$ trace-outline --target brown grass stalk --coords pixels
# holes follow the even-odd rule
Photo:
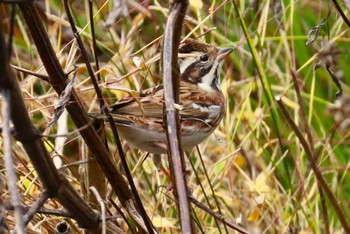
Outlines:
[[[176,110],[175,105],[179,99],[179,86],[180,74],[178,64],[178,49],[180,41],[182,26],[188,3],[189,2],[179,0],[172,3],[168,17],[164,34],[164,42],[162,54],[163,68],[164,91],[165,107],[165,126],[168,142],[168,156],[172,178],[172,182],[175,187],[175,194],[180,215],[182,232],[185,233],[193,233],[193,226],[191,220],[190,204],[187,197],[188,189],[186,185],[184,173],[184,156],[181,144],[180,133],[180,124],[178,111]]]
[[[72,215],[82,227],[89,228],[94,228],[98,226],[98,216],[85,202],[64,177],[61,176],[55,167],[42,141],[38,136],[39,135],[37,130],[32,123],[27,112],[21,92],[21,90],[10,67],[9,60],[2,31],[0,29],[0,49],[2,51],[0,58],[0,71],[2,75],[0,78],[0,85],[3,90],[7,90],[10,94],[11,104],[10,102],[11,112],[11,118],[16,131],[16,139],[22,143],[38,174],[49,197],[55,197]]]

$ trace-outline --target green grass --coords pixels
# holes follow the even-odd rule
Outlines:
[[[274,12],[274,1],[257,1],[257,7],[250,6],[248,1],[227,1],[224,5],[221,0],[215,2],[214,9],[220,6],[212,16],[209,11],[210,1],[192,1],[203,3],[202,8],[189,7],[182,35],[195,38],[210,30],[201,40],[221,46],[236,46],[235,50],[224,63],[222,77],[222,87],[227,99],[227,113],[219,127],[207,141],[199,146],[200,155],[196,149],[189,153],[193,168],[188,181],[193,196],[205,205],[252,232],[259,233],[327,233],[323,214],[328,213],[328,233],[344,233],[342,224],[326,194],[323,207],[316,178],[311,168],[299,139],[289,125],[275,100],[275,96],[282,96],[283,103],[309,143],[305,127],[310,129],[317,165],[346,217],[350,217],[349,127],[334,128],[339,121],[350,117],[346,103],[337,108],[340,118],[328,107],[335,107],[337,88],[323,65],[314,72],[313,67],[318,61],[316,55],[329,41],[342,51],[338,57],[333,56],[331,70],[335,72],[342,72],[341,81],[344,91],[343,97],[348,99],[350,78],[349,55],[349,29],[334,8],[315,41],[310,46],[306,45],[308,32],[325,19],[332,5],[319,1],[283,1],[281,11]],[[160,50],[160,38],[164,31],[168,6],[167,1],[150,1],[150,5],[145,7],[146,14],[130,6],[130,15],[122,18],[109,29],[102,29],[110,7],[108,3],[102,10],[103,1],[96,1],[94,7],[96,34],[101,65],[102,90],[109,104],[128,94],[120,87],[140,90],[161,82],[159,62],[150,63],[147,69],[138,72],[132,62],[134,55],[149,62]],[[150,157],[145,158],[145,153],[126,147],[128,163],[146,210],[161,233],[180,233],[178,215],[172,192],[165,189],[170,183],[165,174],[157,169]],[[58,12],[48,14],[52,22],[46,24],[50,39],[63,67],[70,72],[75,64],[79,67],[75,90],[90,112],[98,111],[98,104],[84,64],[74,60],[76,53],[69,53],[73,44],[66,46],[61,33],[63,25],[67,25],[66,16],[60,1],[48,0],[49,5]],[[18,74],[26,103],[34,122],[44,134],[55,134],[56,127],[46,128],[58,97],[46,83],[37,78]],[[12,63],[23,68],[45,74],[35,48],[31,43],[23,20],[19,14],[16,19]],[[19,183],[25,204],[29,204],[41,188],[21,145],[14,146],[18,177],[27,179]],[[194,207],[194,215],[204,233],[232,233],[231,229],[198,208]],[[72,2],[77,27],[84,30],[81,34],[87,49],[91,49],[91,34],[88,24],[87,4]],[[76,162],[81,156],[83,142],[74,135],[69,135],[62,155],[67,162]],[[32,222],[38,229],[51,231],[59,217],[47,219],[42,215],[36,217]],[[292,70],[296,71],[305,115],[304,123],[292,78]],[[79,173],[65,172],[71,183],[79,190]],[[107,128],[110,152],[119,160],[110,132]],[[68,119],[68,132],[76,129]],[[56,207],[57,203],[51,200],[46,207]],[[47,141],[55,147],[55,138],[50,137]],[[162,157],[162,166],[168,167],[166,157]],[[277,15],[280,20],[280,28],[276,20]],[[28,229],[36,229],[32,225]]]

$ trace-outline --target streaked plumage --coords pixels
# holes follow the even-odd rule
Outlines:
[[[181,125],[181,137],[183,148],[188,150],[199,144],[213,132],[220,122],[225,112],[225,100],[219,85],[219,73],[223,58],[231,52],[233,48],[225,48],[219,49],[214,46],[193,40],[187,40],[179,47],[179,53],[187,56],[179,59],[180,70],[181,74],[180,89],[180,102],[177,108],[179,109]],[[148,152],[157,154],[166,153],[166,137],[163,125],[163,86],[161,85],[141,92],[139,97],[126,97],[110,107],[112,115],[114,119],[121,137],[134,147]]]

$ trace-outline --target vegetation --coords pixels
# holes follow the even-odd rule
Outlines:
[[[349,100],[350,66],[348,66],[350,49],[348,16],[350,12],[346,5],[335,7],[334,3],[323,1],[221,1],[191,0],[182,33],[183,37],[197,38],[220,46],[234,46],[235,50],[224,63],[221,84],[227,100],[226,116],[214,134],[204,143],[187,154],[191,162],[191,169],[187,177],[192,197],[227,220],[237,224],[252,233],[344,233],[350,221],[349,126]],[[125,7],[126,15],[121,15],[110,25],[108,15],[114,12],[111,1],[93,1],[93,15],[95,31],[93,36],[89,23],[88,1],[74,1],[69,4],[75,22],[95,73],[100,75],[99,85],[107,104],[112,104],[121,98],[162,82],[161,69],[158,57],[161,47],[169,5],[168,1],[129,1]],[[22,16],[17,8],[14,24],[11,64],[16,73],[31,120],[39,129],[46,147],[52,158],[59,156],[63,161],[64,168],[60,170],[76,190],[86,195],[85,177],[79,168],[90,162],[85,160],[86,147],[69,115],[63,114],[62,120],[49,126],[59,96],[46,80],[19,70],[27,70],[38,74],[47,75]],[[123,143],[126,159],[145,209],[153,224],[160,233],[181,233],[180,222],[169,178],[167,158],[163,155],[160,159],[134,149]],[[63,69],[71,80],[75,73],[74,88],[88,113],[99,112],[100,108],[94,87],[71,30],[62,1],[48,0],[45,7],[38,2],[49,38]],[[14,140],[12,149],[22,204],[30,207],[44,189],[22,145]],[[79,233],[79,226],[75,220],[53,215],[46,215],[39,212],[27,226],[26,230],[53,233],[58,222],[66,220],[73,231]],[[233,233],[232,229],[205,211],[192,204],[195,222],[199,230],[205,233]],[[109,216],[119,216],[108,223],[119,224],[126,233],[135,227],[126,225],[117,211],[115,206],[120,203],[112,189],[108,184],[105,201]],[[2,27],[6,36],[10,35],[10,5],[1,4]],[[106,134],[109,150],[116,164],[120,164],[117,148],[111,130],[107,124]],[[3,154],[1,149],[1,171],[3,183],[2,200],[7,204],[10,200]],[[62,209],[60,203],[55,199],[45,202],[45,209]],[[99,67],[97,71],[91,38],[96,38]],[[13,211],[6,211],[6,222],[12,230],[14,225]],[[57,134],[66,136],[64,144],[60,143]],[[340,80],[342,94],[333,80]]]

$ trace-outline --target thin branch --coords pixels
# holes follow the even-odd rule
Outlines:
[[[320,196],[320,199],[322,207],[322,212],[324,224],[324,230],[325,234],[330,234],[329,218],[327,206],[325,196],[323,190],[318,183],[319,192]]]
[[[93,16],[93,9],[92,0],[89,0],[89,7],[90,25],[92,37],[92,45],[94,58],[96,66],[96,70],[98,71],[100,70],[99,59],[98,61],[97,50],[97,44],[95,34],[95,28]],[[98,73],[97,76],[97,81],[101,81],[101,73]]]
[[[92,186],[92,187],[89,188],[92,192],[96,198],[97,201],[100,205],[101,212],[102,226],[102,234],[106,234],[106,208],[104,202],[104,201],[101,197],[99,193],[96,189],[96,188]]]
[[[252,232],[250,232],[239,226],[231,221],[227,219],[222,215],[213,211],[213,210],[208,207],[207,207],[200,202],[194,198],[190,196],[188,196],[188,197],[192,203],[196,205],[199,208],[206,212],[212,216],[216,219],[222,222],[228,226],[229,227],[235,230],[240,233],[247,234],[252,234]]]
[[[38,213],[48,215],[54,215],[54,216],[70,218],[74,219],[73,215],[68,211],[66,210],[53,209],[49,209],[42,207],[36,212]],[[14,210],[14,207],[12,203],[8,201],[4,201],[3,204],[6,210]],[[22,208],[22,212],[28,212],[31,208],[32,207],[28,207],[24,206]]]
[[[342,96],[343,92],[343,90],[340,82],[337,76],[334,72],[330,70],[330,66],[326,66],[326,69],[327,71],[330,75],[333,81],[336,85],[338,87],[338,91],[336,93],[336,98],[340,98]]]
[[[308,137],[308,140],[311,151],[314,152],[314,148],[313,139],[309,124],[306,116],[304,104],[302,100],[301,93],[297,78],[297,74],[295,70],[291,70],[291,73],[294,86],[298,102],[299,103],[300,117],[305,130]],[[324,223],[325,228],[324,229],[327,234],[329,234],[329,219],[327,207],[325,201],[323,190],[319,183],[318,184],[322,208],[322,212]]]
[[[104,144],[99,137],[95,129],[89,125],[90,120],[75,90],[72,91],[70,104],[66,108],[77,128],[80,128],[84,126],[90,126],[83,129],[80,133],[85,142],[96,157],[95,158],[101,168],[104,172],[113,189],[122,203],[131,198],[131,194],[127,184],[125,182],[123,177],[117,169],[112,160],[110,154],[107,150]],[[32,3],[24,3],[19,5],[21,11],[31,33],[31,35],[39,53],[49,77],[49,82],[58,94],[62,92],[66,86],[67,78],[63,71],[61,66],[51,45],[44,27],[36,9]]]
[[[173,186],[175,184],[175,197],[176,195],[181,221],[182,233],[192,233],[193,227],[191,220],[190,204],[187,197],[188,189],[185,182],[184,169],[184,158],[180,136],[180,125],[178,112],[175,107],[175,104],[178,103],[179,97],[179,81],[180,74],[178,64],[178,49],[180,41],[181,31],[184,18],[188,3],[187,1],[175,0],[171,5],[168,17],[164,34],[164,44],[162,53],[164,89],[164,97],[165,101],[164,112],[166,127],[165,125],[168,142],[168,155]]]
[[[206,167],[202,156],[198,146],[196,148],[199,160],[205,176],[212,194],[212,196],[215,202],[215,204],[219,214],[221,215],[222,213],[221,209],[217,196],[213,187],[212,182],[210,179],[209,174]],[[210,201],[203,185],[196,170],[195,169],[194,165],[190,159],[190,164],[197,180],[197,183],[200,187],[203,193],[203,195],[209,207],[211,206]],[[222,233],[218,222],[216,218],[215,221],[217,227],[219,231],[219,233]],[[227,228],[224,222],[224,227],[227,234],[228,232]]]
[[[147,229],[148,233],[153,233],[153,229],[152,224],[144,208],[141,200],[139,196],[130,171],[128,167],[127,163],[122,147],[121,143],[119,139],[119,135],[112,116],[111,115],[108,108],[104,108],[105,104],[102,93],[100,89],[92,68],[90,62],[88,61],[88,57],[79,33],[76,28],[68,5],[68,0],[64,0],[64,5],[71,28],[79,46],[80,50],[92,82],[100,104],[101,109],[107,117],[107,119],[111,127],[111,129],[115,139],[119,155],[127,178],[133,195],[136,201],[137,207],[141,214],[140,214]]]
[[[344,12],[341,8],[337,1],[338,0],[332,0],[333,3],[338,12],[341,16],[348,27],[350,28],[350,21],[346,16]]]
[[[299,106],[300,113],[300,117],[302,121],[303,125],[308,137],[309,144],[312,150],[313,149],[314,149],[313,139],[309,124],[308,123],[306,116],[304,104],[301,95],[301,93],[299,85],[297,78],[297,73],[295,70],[291,70],[292,79],[294,86]]]
[[[59,174],[54,165],[41,139],[37,137],[38,131],[32,123],[24,103],[21,90],[17,81],[11,69],[9,62],[9,58],[6,52],[5,45],[1,29],[0,31],[0,51],[2,51],[0,58],[0,83],[2,90],[9,90],[11,97],[11,111],[9,112],[16,131],[16,137],[22,144],[27,153],[30,158],[32,163],[39,175],[44,187],[48,192],[51,197],[55,196],[64,207],[70,210],[77,222],[83,227],[90,228],[98,226],[98,216],[84,201],[68,182],[68,181]]]
[[[10,89],[2,89],[2,93],[4,100],[2,104],[2,117],[3,127],[2,131],[3,147],[3,152],[5,164],[8,180],[8,184],[10,193],[11,201],[14,206],[14,217],[16,221],[16,233],[25,233],[25,226],[24,219],[22,213],[22,207],[20,197],[17,186],[17,179],[14,167],[12,152],[12,136],[10,128],[11,98],[11,93]]]
[[[49,81],[49,79],[47,75],[44,75],[34,72],[31,71],[14,65],[11,65],[12,68],[23,73],[27,75],[31,75],[39,78],[47,82]]]
[[[49,197],[49,193],[48,195],[47,191],[44,191],[39,197],[37,200],[26,213],[25,218],[25,224],[27,225],[33,218],[43,206],[45,202],[46,202]]]
[[[128,227],[131,232],[131,233],[135,234],[134,230],[130,224],[130,223],[126,221],[128,220],[123,211],[115,202],[110,196],[108,199],[110,203],[116,210],[120,215],[122,218],[126,223]],[[119,228],[120,226],[118,222],[117,221],[116,224]]]
[[[66,210],[50,209],[42,207],[37,211],[37,213],[47,215],[51,215],[61,217],[74,219],[74,218],[70,212]],[[12,203],[8,201],[6,201],[1,204],[4,208],[9,211],[13,211],[14,209],[14,207]],[[117,216],[107,216],[105,217],[106,221],[120,219],[120,215],[115,215]],[[28,207],[24,206],[23,208],[22,206],[22,212],[30,212],[28,211],[32,208],[30,207]],[[100,221],[102,221],[102,218],[99,218]]]

